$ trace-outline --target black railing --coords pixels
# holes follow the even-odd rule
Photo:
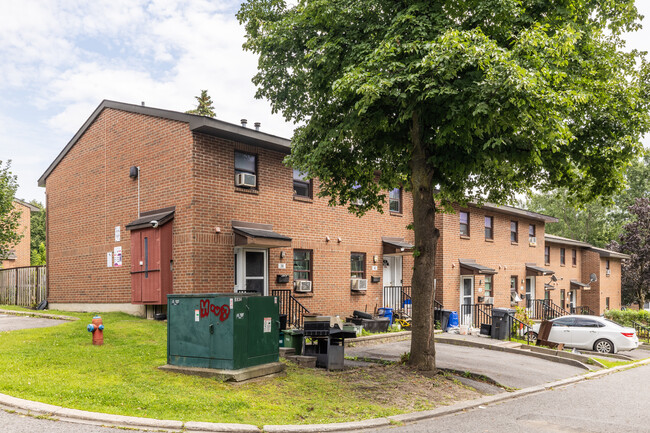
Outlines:
[[[532,328],[528,325],[522,321],[513,316],[508,315],[509,326],[508,339],[512,341],[513,337],[522,340],[526,340],[526,344],[531,345],[531,340]]]
[[[571,314],[588,315],[594,315],[594,312],[587,306],[575,306],[577,307],[572,307],[570,308]]]
[[[383,286],[383,300],[382,304],[384,307],[391,308],[396,311],[399,311],[405,309],[405,305],[407,300],[412,302],[411,293],[411,286]]]
[[[538,320],[549,320],[566,315],[571,314],[549,299],[537,299],[531,301],[527,310],[528,315],[531,319]]]
[[[480,328],[482,324],[492,325],[492,312],[493,304],[462,304],[460,310],[460,315],[459,320],[460,324],[471,326],[475,328]]]
[[[650,329],[649,327],[635,321],[632,322],[632,323],[637,335],[638,339],[650,343]]]
[[[309,313],[309,310],[305,307],[292,295],[292,291],[288,289],[276,289],[272,291],[272,296],[278,296],[279,302],[280,314],[287,314],[287,326],[291,326],[295,328],[302,328],[304,321],[304,315]]]

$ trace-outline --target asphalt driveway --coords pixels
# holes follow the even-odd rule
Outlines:
[[[487,349],[438,343],[436,343],[436,364],[439,368],[450,369],[485,375],[502,385],[520,389],[574,376],[585,373],[586,370],[573,366],[545,360],[534,357]],[[394,361],[399,360],[401,354],[410,351],[410,340],[391,343],[358,347],[350,347],[345,349],[346,356],[351,356],[371,358],[379,358]]]
[[[48,327],[58,325],[67,322],[64,320],[60,320],[35,317],[13,315],[0,313],[0,332],[7,331],[11,331],[23,329],[38,328]]]

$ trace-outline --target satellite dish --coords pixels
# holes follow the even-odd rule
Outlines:
[[[596,282],[597,280],[597,275],[595,273],[591,273],[590,276],[590,283]]]

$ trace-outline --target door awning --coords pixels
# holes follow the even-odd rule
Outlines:
[[[407,255],[412,253],[415,246],[405,241],[404,238],[392,237],[382,237],[383,249],[383,254],[400,255]]]
[[[577,286],[577,288],[582,288],[586,290],[590,289],[590,285],[585,283],[583,283],[577,280],[570,280],[570,284],[574,286]]]
[[[460,275],[478,275],[483,274],[492,275],[498,272],[494,269],[490,268],[476,263],[476,261],[471,259],[459,259],[460,267]]]
[[[542,276],[555,274],[555,271],[531,264],[526,264],[526,270],[528,271],[526,272],[532,274],[528,276]]]
[[[280,234],[272,230],[272,226],[259,224],[232,221],[235,238],[235,246],[241,246],[267,248],[282,247],[291,247],[291,238]]]
[[[146,228],[158,227],[163,225],[174,218],[175,211],[175,207],[167,208],[144,212],[141,213],[139,218],[125,225],[127,230],[134,230]]]

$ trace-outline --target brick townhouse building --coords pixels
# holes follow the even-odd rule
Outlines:
[[[21,240],[15,245],[11,246],[7,255],[0,260],[0,269],[6,269],[30,266],[31,260],[30,234],[31,226],[31,212],[39,212],[39,208],[21,200],[15,199],[13,202],[14,209],[21,212],[19,222],[18,233],[22,235]]]
[[[48,299],[53,308],[93,311],[119,310],[148,316],[166,303],[166,294],[248,291],[279,295],[282,302],[299,304],[312,312],[345,316],[356,310],[368,311],[403,300],[411,281],[413,232],[406,228],[412,220],[412,196],[399,189],[391,191],[383,213],[372,211],[360,218],[349,213],[347,207],[332,207],[318,196],[319,183],[308,180],[281,162],[290,151],[290,141],[254,129],[206,117],[104,100],[39,179],[39,185],[46,187],[48,252]],[[544,298],[545,282],[554,271],[544,264],[544,225],[555,218],[507,206],[470,206],[455,213],[436,215],[441,234],[436,266],[437,301],[455,311],[462,306],[491,302],[496,306],[525,305],[525,293],[531,299]],[[620,273],[618,299],[611,295],[612,309],[620,299]]]

